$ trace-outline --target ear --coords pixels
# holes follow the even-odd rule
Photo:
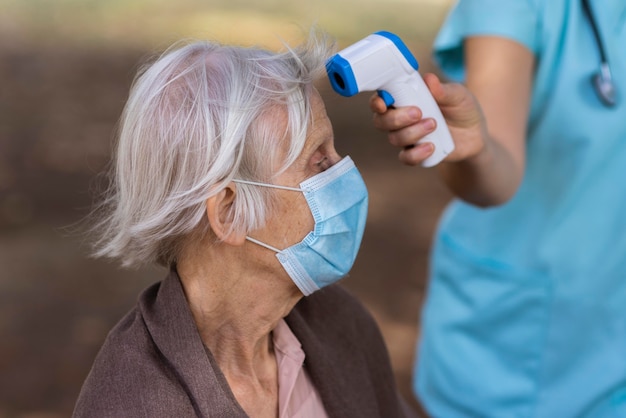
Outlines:
[[[222,242],[236,246],[242,245],[245,241],[245,233],[237,233],[236,230],[232,230],[233,224],[232,213],[231,209],[235,199],[237,191],[237,187],[234,182],[230,182],[227,186],[214,195],[207,199],[206,204],[206,212],[210,227],[214,233]]]

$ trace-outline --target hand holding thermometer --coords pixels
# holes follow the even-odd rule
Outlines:
[[[418,62],[398,36],[385,31],[372,34],[339,52],[327,62],[326,67],[332,88],[341,95],[349,97],[364,91],[377,91],[379,96],[384,100],[387,106],[417,106],[421,109],[423,116],[436,119],[437,129],[417,142],[432,142],[435,147],[434,153],[421,163],[425,168],[436,165],[454,150],[454,144],[445,121],[439,108],[418,71]]]

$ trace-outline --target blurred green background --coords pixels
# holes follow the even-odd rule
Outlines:
[[[388,30],[400,36],[415,54],[423,72],[434,70],[429,56],[431,42],[453,0],[80,0],[0,0],[0,417],[69,417],[82,383],[108,330],[131,308],[141,288],[163,277],[164,271],[154,268],[125,271],[110,263],[89,258],[87,245],[75,226],[88,212],[110,155],[116,124],[135,73],[141,63],[181,38],[208,38],[225,42],[281,49],[281,43],[296,44],[312,24],[335,36],[341,48],[377,30]],[[372,129],[366,93],[349,99],[338,96],[324,82],[319,86],[335,129],[338,152],[351,155],[362,172],[370,192],[370,211],[363,246],[352,273],[344,282],[365,304],[379,323],[388,344],[400,390],[418,407],[410,392],[410,380],[420,309],[424,290],[430,239],[438,217],[449,197],[431,170],[401,166],[383,134]]]

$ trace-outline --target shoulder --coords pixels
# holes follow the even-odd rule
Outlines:
[[[184,390],[177,382],[176,376],[156,348],[145,325],[139,309],[135,308],[128,313],[111,331],[102,346],[83,385],[74,410],[74,417],[83,417],[152,416],[159,417],[188,410],[192,412],[191,405]]]
[[[457,81],[461,81],[465,78],[464,69],[464,50],[463,43],[466,38],[474,36],[487,36],[500,37],[519,43],[536,55],[541,49],[543,40],[543,23],[546,19],[546,6],[549,2],[542,0],[459,0],[450,10],[438,33],[433,46],[433,57],[440,69],[450,78]],[[560,3],[568,0],[554,0]]]
[[[301,326],[312,331],[316,335],[328,341],[350,341],[352,345],[368,344],[372,347],[378,347],[384,351],[384,341],[377,323],[367,308],[348,290],[338,283],[324,288],[305,298],[298,303],[288,318],[291,327]]]
[[[346,289],[338,283],[324,288],[301,300],[286,318],[287,323],[300,342],[306,355],[305,363],[312,379],[329,411],[341,410],[345,416],[387,416],[392,417],[413,415],[398,393],[388,351],[384,340],[376,321],[363,304]]]
[[[371,316],[366,307],[348,290],[340,284],[335,284],[326,287],[301,300],[296,307],[298,311],[304,313],[324,316],[329,315],[342,317],[345,316],[359,320],[371,320]]]

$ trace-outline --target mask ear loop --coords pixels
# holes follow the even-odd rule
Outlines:
[[[270,184],[259,182],[244,180],[233,180],[233,182],[238,183],[251,185],[264,187],[281,189],[286,190],[302,192],[305,191],[300,188]]]
[[[246,240],[247,240],[256,244],[272,251],[276,253],[280,253],[282,251],[274,247],[248,236],[246,236]]]
[[[236,180],[232,180],[236,183],[246,184],[251,185],[271,188],[275,188],[279,189],[292,191],[303,192],[303,189],[288,186],[284,186],[252,181],[244,180]],[[247,240],[272,251],[279,254],[282,250],[280,250],[270,245],[248,236],[246,236],[246,240]]]

